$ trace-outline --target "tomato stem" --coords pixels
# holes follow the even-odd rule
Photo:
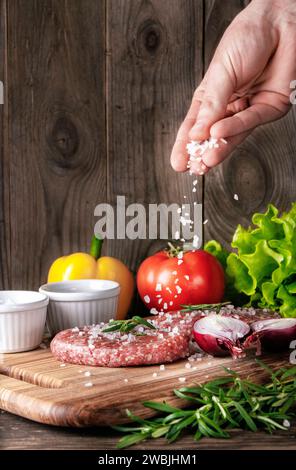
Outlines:
[[[103,243],[103,239],[98,237],[95,235],[93,235],[91,242],[90,251],[90,255],[94,257],[96,260],[100,258],[101,254],[102,247]]]
[[[168,254],[169,257],[177,257],[180,252],[183,251],[182,247],[180,246],[174,246],[173,243],[169,242],[168,243],[168,248],[166,250]]]

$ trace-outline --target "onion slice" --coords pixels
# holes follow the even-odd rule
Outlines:
[[[251,324],[252,333],[246,340],[244,344],[246,348],[254,344],[257,348],[257,355],[261,354],[261,347],[265,350],[271,352],[278,352],[288,350],[291,343],[296,337],[296,318],[283,318],[279,319],[270,319],[257,321]]]
[[[198,346],[205,352],[214,356],[225,356],[230,354],[234,357],[242,357],[244,354],[242,346],[245,338],[250,332],[250,328],[248,324],[238,319],[230,317],[226,317],[216,314],[211,314],[196,321],[193,328],[193,333]]]

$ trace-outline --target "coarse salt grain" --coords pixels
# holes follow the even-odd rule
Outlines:
[[[181,265],[183,262],[182,258],[181,260],[180,258],[177,263],[179,265]]]
[[[150,313],[153,315],[157,315],[158,313],[157,309],[156,308],[152,308],[151,310],[150,308]]]
[[[167,309],[167,303],[164,303],[163,306],[164,309]]]
[[[189,281],[190,277],[189,279],[189,275],[184,275],[184,278]]]
[[[63,363],[59,365],[61,366],[59,367],[65,367],[67,365]]]
[[[159,371],[164,371],[165,369],[165,365],[160,365],[159,369],[161,370]]]
[[[161,283],[157,283],[156,286],[155,291],[161,291],[162,289],[162,284]]]
[[[238,195],[236,194],[235,193],[233,197],[234,199],[234,200],[238,201],[239,199]]]
[[[178,285],[176,285],[176,289],[178,294],[181,294],[182,290],[182,288]]]
[[[190,363],[188,361],[185,365],[185,368],[190,369],[192,367]]]
[[[208,219],[205,219],[203,223],[205,226],[208,222]]]
[[[88,382],[83,385],[86,387],[92,387],[93,385],[93,383],[92,382]]]
[[[87,377],[91,376],[91,372],[87,371],[83,374]]]
[[[144,297],[144,301],[147,303],[150,303],[150,299],[149,295],[145,295]]]
[[[175,233],[175,238],[177,241],[180,237],[180,233],[181,232],[177,231]]]
[[[287,428],[289,428],[291,424],[290,423],[286,418],[283,422],[283,426]]]
[[[184,383],[186,380],[186,378],[184,377],[180,377],[178,378],[179,382]]]
[[[197,248],[199,243],[199,239],[198,235],[195,234],[193,238],[193,242],[192,243],[193,247]]]
[[[126,379],[125,377],[124,382],[126,382],[127,384],[128,380],[127,377]]]
[[[157,377],[157,373],[155,371],[152,375],[152,377],[155,377],[153,378]]]

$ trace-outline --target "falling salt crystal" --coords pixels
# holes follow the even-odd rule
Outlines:
[[[179,252],[181,253],[178,253],[177,257],[178,259],[182,259],[183,257],[183,251]]]
[[[65,367],[67,365],[63,363],[59,365],[61,366],[59,367]]]
[[[159,369],[161,370],[159,371],[164,371],[165,369],[165,365],[160,365]]]
[[[197,191],[195,187],[192,189],[192,192],[196,192]]]
[[[189,275],[184,275],[184,278],[189,281]]]
[[[177,263],[179,265],[181,265],[183,262],[182,258],[181,260],[180,258]]]
[[[171,307],[173,305],[173,301],[170,301],[169,304]]]
[[[127,377],[126,379],[125,377],[124,382],[126,382],[127,384],[128,380]]]
[[[289,428],[291,424],[290,423],[286,418],[283,422],[283,426],[287,428]]]
[[[91,372],[87,371],[83,374],[87,377],[91,376]]]
[[[152,375],[152,377],[157,377],[157,373],[155,371]]]
[[[163,300],[161,297],[158,301],[158,304],[160,304],[164,301]]]
[[[164,309],[167,309],[167,303],[164,303],[163,306]]]
[[[178,212],[180,214],[182,211],[181,207],[180,209],[179,207],[177,210],[177,214]]]
[[[156,286],[155,291],[161,291],[162,289],[162,284],[161,283],[157,283]]]
[[[86,387],[92,387],[93,385],[93,383],[92,382],[88,382],[83,385]]]
[[[155,315],[159,314],[158,313],[157,309],[156,308],[152,308],[151,310],[150,308],[150,314]]]
[[[199,243],[199,239],[198,235],[195,234],[193,238],[193,240],[192,244],[194,248],[197,248]]]
[[[179,382],[183,383],[187,380],[186,379],[185,377],[179,377],[178,381],[179,379]]]
[[[180,293],[181,295],[182,289],[179,285],[176,285],[176,289],[179,295]]]
[[[185,200],[187,197],[185,194],[184,196],[183,196]]]
[[[198,181],[196,178],[193,182],[193,186],[196,186],[198,182]]]
[[[190,363],[188,361],[185,365],[185,368],[190,369],[192,367]]]
[[[234,199],[234,200],[238,201],[239,199],[238,195],[236,194],[235,193],[233,197]]]
[[[144,301],[147,303],[150,303],[150,299],[149,295],[145,295],[144,297]]]
[[[208,219],[205,219],[203,223],[205,226],[208,222]]]
[[[175,233],[175,238],[177,241],[180,237],[180,233],[181,232],[177,231]]]

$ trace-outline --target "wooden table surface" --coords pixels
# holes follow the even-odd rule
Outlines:
[[[6,412],[0,411],[0,450],[7,450],[110,450],[116,448],[116,444],[121,434],[106,428],[89,428],[87,429],[61,428],[43,425],[19,417]],[[259,432],[255,433],[244,431],[235,430],[231,432],[232,438],[228,440],[218,439],[211,439],[205,438],[196,444],[190,435],[185,435],[173,445],[167,445],[163,439],[153,440],[145,442],[133,447],[134,450],[164,449],[171,450],[175,449],[190,450],[194,449],[201,450],[209,449],[226,450],[232,449],[241,450],[296,450],[296,423],[293,424],[289,432],[281,431],[275,434],[271,435]]]

